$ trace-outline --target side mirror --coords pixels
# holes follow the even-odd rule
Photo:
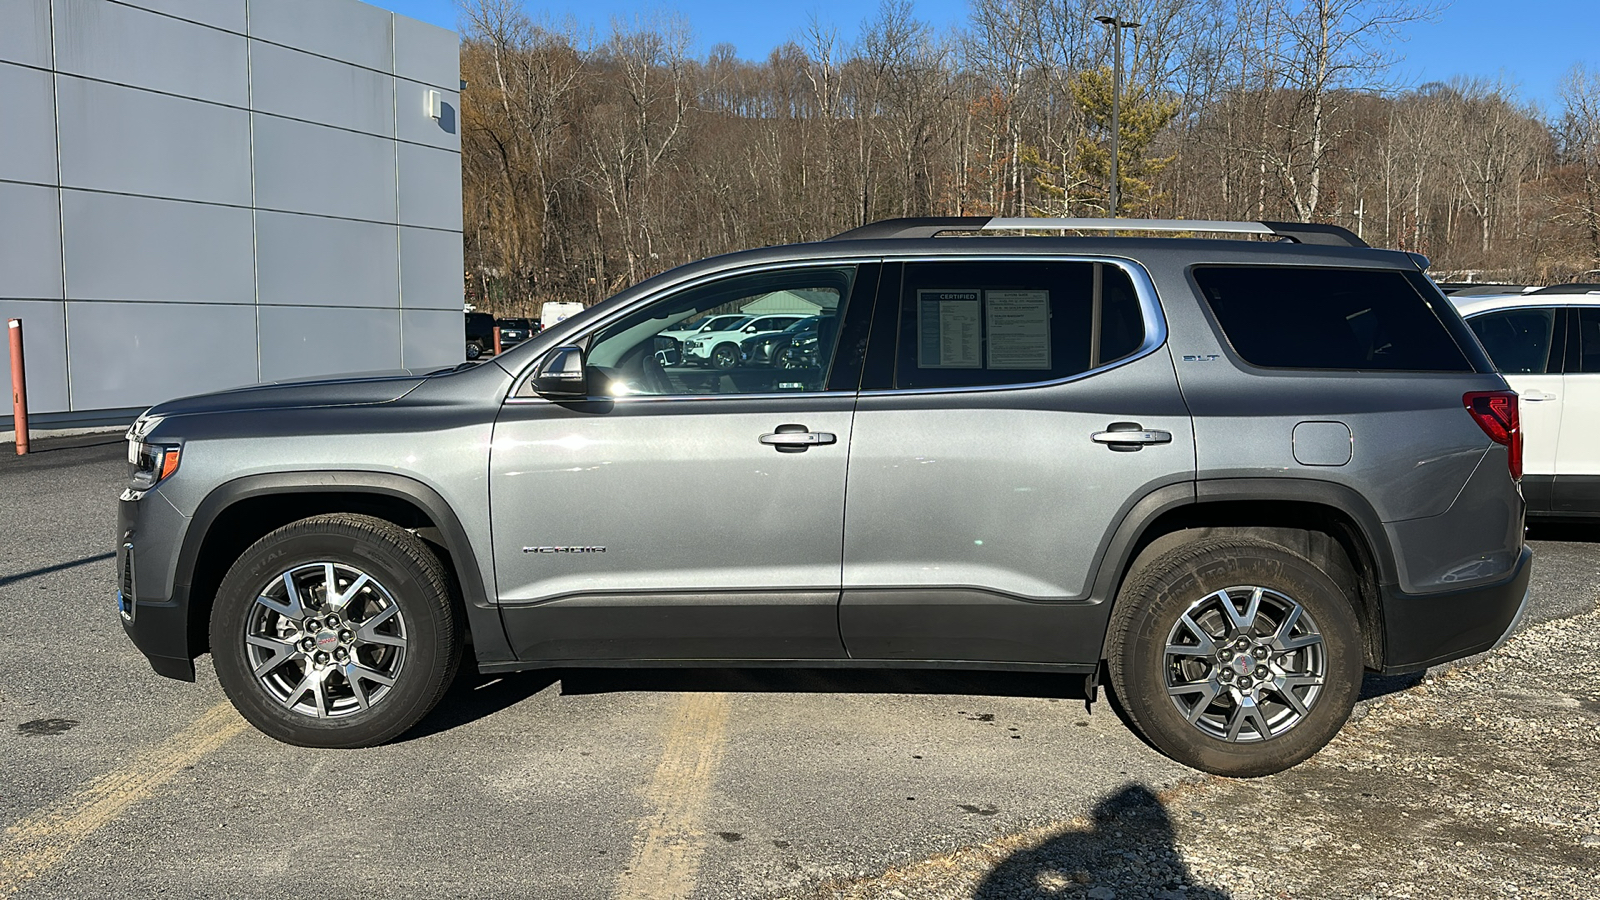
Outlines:
[[[585,357],[582,349],[575,346],[563,346],[554,350],[540,363],[531,380],[531,387],[538,394],[550,399],[568,400],[587,398],[588,392]]]

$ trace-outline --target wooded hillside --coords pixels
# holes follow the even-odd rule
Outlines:
[[[632,22],[597,40],[536,24],[520,0],[468,0],[464,13],[462,134],[468,299],[501,315],[532,314],[544,299],[596,300],[679,263],[732,250],[825,237],[874,219],[910,215],[1102,216],[1108,213],[1112,37],[1093,17],[1105,10],[1076,0],[974,0],[964,28],[940,34],[918,20],[909,0],[888,0],[852,35],[820,22],[758,64],[740,60],[727,45],[692,58],[689,23],[670,20]],[[1471,79],[1400,88],[1389,81],[1409,24],[1437,13],[1421,6],[1378,0],[1149,0],[1124,4],[1119,15],[1143,26],[1124,33],[1119,216],[1300,220],[1344,224],[1375,245],[1420,251],[1433,259],[1435,273],[1472,274],[1479,280],[1600,280],[1600,169],[1600,75],[1575,66],[1562,88],[1561,108],[1544,113],[1522,103],[1510,85]]]

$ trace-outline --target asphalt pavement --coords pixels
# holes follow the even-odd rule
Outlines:
[[[228,707],[205,657],[194,685],[158,678],[122,633],[113,608],[115,502],[126,475],[124,446],[115,434],[46,441],[27,458],[0,457],[0,816],[0,898],[140,896],[197,897],[762,897],[807,894],[819,884],[858,879],[1050,823],[1081,818],[1134,785],[1154,797],[1205,779],[1149,750],[1103,702],[1087,712],[1077,677],[971,673],[678,670],[562,671],[484,677],[466,669],[438,710],[412,732],[385,747],[355,751],[312,750],[279,744],[249,728]],[[1533,622],[1593,609],[1600,553],[1594,532],[1565,529],[1537,535]],[[1372,698],[1411,688],[1416,681],[1368,681]]]

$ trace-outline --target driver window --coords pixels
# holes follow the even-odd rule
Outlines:
[[[856,275],[854,266],[786,270],[739,275],[692,287],[667,296],[605,328],[594,337],[587,355],[594,393],[610,396],[661,395],[712,395],[822,391],[826,383],[840,321]]]

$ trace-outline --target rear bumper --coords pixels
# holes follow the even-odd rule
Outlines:
[[[1381,586],[1385,637],[1384,674],[1408,673],[1492,649],[1505,641],[1525,613],[1532,567],[1532,551],[1525,546],[1508,576],[1495,582],[1462,590],[1425,594],[1405,594],[1392,585]]]

